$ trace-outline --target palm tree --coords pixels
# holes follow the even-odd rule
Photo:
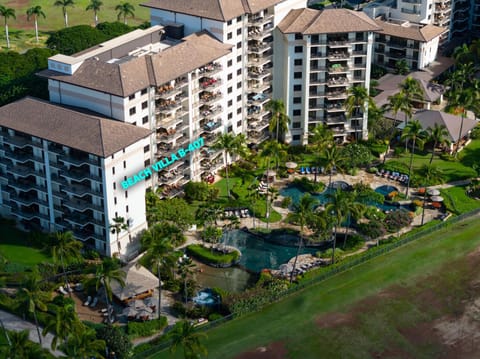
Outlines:
[[[90,2],[88,6],[86,7],[86,11],[88,11],[92,10],[94,13],[94,21],[96,27],[98,24],[98,13],[101,9],[101,6],[103,6],[103,2],[100,0],[90,0]]]
[[[277,143],[279,141],[281,136],[282,136],[288,131],[288,127],[290,120],[286,113],[284,102],[281,100],[272,100],[264,107],[273,114],[269,125],[269,130],[272,134],[275,130]]]
[[[395,71],[397,74],[404,75],[408,74],[410,71],[410,69],[406,60],[405,59],[401,59],[401,60],[396,61],[395,66]]]
[[[348,89],[349,96],[347,98],[345,104],[347,117],[351,119],[353,117],[358,117],[363,116],[363,114],[367,112],[369,107],[373,101],[369,95],[367,88],[363,86],[354,86]],[[357,140],[358,138],[357,129],[355,129],[355,136]]]
[[[332,129],[331,131],[326,124],[319,124],[313,128],[313,130],[309,133],[310,139],[309,137],[309,142],[312,146],[316,153],[317,162],[320,158],[320,154],[327,148],[334,145],[334,141]],[[318,171],[315,171],[314,178],[314,182],[317,183],[317,175]]]
[[[279,164],[287,155],[287,152],[284,145],[280,143],[273,140],[266,141],[262,149],[262,156],[271,157],[269,158],[274,159],[276,167],[276,171],[278,172]]]
[[[329,187],[330,187],[332,180],[332,174],[333,170],[340,170],[340,167],[344,158],[341,152],[336,145],[334,145],[329,148],[325,148],[325,170],[329,172]]]
[[[344,238],[343,248],[345,248],[351,225],[351,218],[352,216],[357,219],[361,217],[365,212],[366,206],[358,200],[358,195],[356,191],[355,191],[345,193],[344,201],[345,215],[348,222]]]
[[[426,164],[421,168],[421,172],[422,178],[424,182],[425,187],[425,191],[423,196],[422,213],[421,224],[423,227],[424,221],[425,211],[425,207],[427,191],[427,187],[430,183],[431,179],[435,178],[437,180],[435,181],[443,182],[443,175],[444,177],[443,171],[442,171],[437,167],[431,164],[427,165]]]
[[[161,270],[167,268],[173,268],[175,264],[176,259],[173,253],[173,248],[168,238],[164,237],[159,237],[154,234],[153,235],[146,245],[146,251],[143,260],[146,265],[151,268],[152,272],[156,273],[158,277],[158,309],[157,307],[158,318],[160,318],[161,312],[161,301],[162,281]]]
[[[402,132],[401,139],[407,141],[411,141],[412,143],[410,159],[409,172],[409,177],[407,181],[406,195],[408,198],[408,195],[412,173],[413,159],[416,144],[419,148],[423,148],[423,146],[427,137],[427,133],[423,129],[421,123],[417,120],[413,120],[406,125]]]
[[[3,5],[0,5],[0,14],[4,19],[6,38],[7,44],[7,48],[10,48],[9,34],[8,29],[8,18],[12,18],[16,19],[15,10],[12,8],[8,8]]]
[[[8,333],[10,340],[10,344],[5,353],[5,358],[16,359],[42,359],[51,358],[51,355],[38,344],[33,342],[29,340],[29,330],[23,330],[21,331],[11,331]],[[1,350],[0,354],[2,354]]]
[[[30,19],[33,15],[35,27],[35,33],[36,43],[40,42],[39,41],[38,36],[38,18],[41,17],[46,18],[46,16],[42,9],[40,5],[36,5],[27,9],[26,15],[27,13],[27,20],[30,21]]]
[[[243,157],[249,152],[246,146],[246,139],[244,134],[235,135],[231,133],[220,134],[216,139],[212,147],[214,149],[223,151],[225,162],[226,168],[225,166],[226,178],[227,196],[230,197],[229,179],[228,175],[229,159],[235,155]]]
[[[312,216],[314,207],[318,202],[315,198],[310,196],[310,194],[306,194],[302,196],[299,203],[293,206],[293,214],[292,219],[300,225],[300,232],[298,242],[297,253],[294,261],[292,270],[290,276],[290,283],[293,279],[294,270],[295,271],[298,258],[301,248],[303,244],[303,234],[304,228],[309,220]]]
[[[414,102],[424,100],[424,94],[419,81],[415,79],[410,76],[408,76],[403,82],[399,84],[400,89],[401,89],[399,94],[404,97],[408,104],[406,108],[403,109],[406,115],[405,120],[405,127],[408,123],[408,121],[412,115],[413,107]],[[407,151],[408,145],[407,140],[405,144],[405,148]]]
[[[368,113],[368,129],[370,138],[378,139],[382,138],[383,139],[387,139],[387,136],[386,136],[389,126],[387,126],[387,121],[384,116],[386,109],[385,107],[377,107],[373,101],[369,106]]]
[[[128,230],[129,226],[128,225],[125,221],[124,217],[123,217],[118,216],[113,218],[113,224],[110,224],[110,230],[112,234],[116,234],[116,239],[118,251],[119,254],[121,250],[119,239],[119,236],[122,231],[127,230]]]
[[[121,287],[125,287],[125,282],[126,272],[121,269],[116,261],[113,258],[105,257],[102,262],[97,268],[95,277],[96,287],[97,292],[101,285],[103,286],[105,293],[105,298],[107,306],[108,319],[108,323],[111,323],[110,316],[111,311],[110,308],[110,303],[112,300],[112,296],[111,281],[115,280],[119,283]]]
[[[178,273],[183,281],[184,287],[184,293],[185,305],[187,305],[188,298],[187,285],[187,281],[190,276],[194,273],[194,268],[196,267],[195,263],[193,263],[192,259],[188,257],[181,257],[179,261],[178,268]]]
[[[115,7],[115,11],[118,11],[117,18],[119,21],[123,16],[124,24],[127,24],[127,19],[126,21],[127,16],[134,17],[134,9],[135,9],[133,5],[127,2],[125,2],[120,4]]]
[[[87,327],[83,326],[80,332],[76,334],[70,334],[64,347],[64,351],[67,357],[74,358],[82,359],[97,358],[102,358],[104,357],[100,354],[105,351],[106,344],[104,340],[97,339],[95,330]]]
[[[73,7],[75,4],[74,0],[56,0],[54,4],[54,6],[61,7],[63,12],[64,20],[65,27],[68,27],[68,20],[67,7]]]
[[[20,290],[18,295],[19,301],[25,304],[29,313],[33,314],[34,319],[40,344],[42,344],[42,336],[41,336],[36,313],[38,309],[42,311],[46,311],[47,309],[46,303],[49,299],[48,294],[42,291],[39,286],[40,280],[38,269],[34,267],[33,271],[27,276]]]
[[[435,123],[433,128],[429,127],[427,130],[429,133],[429,141],[433,142],[432,154],[429,163],[429,165],[431,165],[434,158],[435,150],[437,146],[438,145],[442,145],[450,143],[448,139],[449,133],[445,126]]]
[[[346,217],[348,210],[348,203],[346,200],[346,192],[342,192],[339,188],[337,190],[331,193],[327,194],[327,205],[325,206],[325,210],[327,213],[331,213],[334,219],[334,230],[333,243],[332,260],[332,264],[336,263],[335,262],[335,255],[336,243],[338,228]]]
[[[69,263],[70,261],[78,260],[82,258],[80,252],[83,245],[80,241],[75,240],[71,231],[65,232],[56,232],[54,236],[53,241],[51,245],[51,252],[54,261],[58,266],[59,262],[62,267],[65,283],[64,283],[67,288],[69,283],[68,278],[66,273],[65,262]]]
[[[59,343],[59,339],[63,344],[69,335],[75,335],[80,332],[82,325],[78,318],[73,304],[70,303],[65,305],[57,307],[56,311],[54,316],[49,316],[46,323],[44,328],[42,334],[45,335],[49,332],[53,333],[53,337],[51,345],[51,350],[56,350]]]
[[[465,43],[460,46],[457,46],[454,50],[452,56],[454,59],[456,64],[459,64],[471,62],[473,58],[473,55],[470,50],[467,44]]]
[[[200,358],[202,355],[207,356],[207,351],[204,345],[199,341],[203,338],[206,338],[206,334],[204,332],[200,332],[196,331],[194,325],[187,321],[178,322],[169,335],[170,335],[171,343],[170,350],[173,354],[179,346],[183,347],[184,359],[191,359]]]

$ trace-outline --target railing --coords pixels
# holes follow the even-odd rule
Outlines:
[[[418,10],[414,10],[406,8],[401,8],[401,12],[403,13],[416,15],[420,15],[420,11]]]

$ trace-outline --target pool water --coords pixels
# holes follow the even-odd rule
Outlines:
[[[377,187],[375,190],[375,192],[379,193],[385,196],[394,191],[399,192],[399,190],[397,187],[389,185],[384,185]]]
[[[321,193],[310,195],[315,199],[322,205],[326,203],[328,198],[328,194],[334,193],[337,189],[344,190],[349,187],[348,183],[341,181],[335,181]],[[291,197],[293,203],[299,203],[301,198],[307,193],[298,187],[299,186],[292,185],[284,188],[279,191],[280,195],[287,197]]]
[[[200,305],[205,305],[209,306],[214,305],[219,303],[219,299],[216,294],[215,294],[209,289],[206,289],[199,291],[196,296],[192,298],[193,302]]]

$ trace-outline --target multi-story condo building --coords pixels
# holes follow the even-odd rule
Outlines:
[[[292,144],[307,144],[309,130],[321,123],[327,124],[333,131],[337,140],[342,142],[348,138],[367,138],[367,114],[356,110],[349,119],[346,114],[345,101],[348,96],[348,89],[354,86],[363,86],[369,88],[370,71],[374,33],[382,28],[365,14],[345,9],[332,9],[321,11],[310,9],[301,9],[291,11],[277,27],[275,37],[275,72],[285,74],[274,78],[274,97],[284,100],[287,112],[291,119],[290,130]]]
[[[273,59],[273,30],[291,9],[306,8],[307,0],[175,0],[152,0],[142,5],[150,9],[151,23],[163,25],[182,24],[186,35],[200,31],[206,30],[222,42],[233,46],[231,54],[227,56],[227,66],[226,70],[228,85],[226,110],[229,121],[228,129],[236,133],[245,132],[252,145],[257,145],[268,138],[268,125],[271,115],[267,105],[272,97]]]
[[[402,21],[385,21],[375,20],[378,25],[383,30],[378,30],[375,36],[374,63],[389,68],[395,68],[397,61],[401,60],[405,60],[411,70],[418,70],[426,67],[436,59],[441,35],[445,32],[444,28],[432,25],[420,25]]]
[[[105,118],[95,114],[81,112],[32,98],[25,98],[0,108],[0,213],[5,216],[13,217],[26,228],[56,231],[71,230],[77,239],[107,255],[132,253],[139,249],[135,240],[138,233],[146,228],[145,211],[145,194],[146,182],[141,182],[127,191],[122,189],[121,181],[144,168],[144,157],[149,156],[150,130]],[[123,217],[130,228],[117,236],[111,233],[110,224],[115,217]]]
[[[477,37],[478,38],[480,38],[480,0],[472,0],[472,4],[473,6],[471,14],[470,23],[470,27],[473,35]]]

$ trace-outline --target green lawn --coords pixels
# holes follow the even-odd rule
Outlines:
[[[6,5],[15,9],[16,15],[16,19],[8,19],[9,29],[12,45],[11,50],[19,51],[23,51],[35,46],[34,27],[33,21],[28,22],[25,14],[28,8],[35,5],[40,5],[46,16],[46,19],[40,18],[38,23],[39,29],[42,33],[41,40],[43,44],[48,37],[48,32],[62,29],[64,25],[62,10],[61,8],[53,6],[54,0],[30,0],[26,1],[11,1]],[[88,0],[74,0],[76,6],[67,8],[69,26],[85,24],[94,25],[93,12],[85,10],[90,1]],[[98,14],[99,22],[112,21],[117,21],[117,12],[113,9],[123,1],[119,0],[103,0],[103,6]],[[138,25],[149,20],[149,9],[138,5],[144,2],[144,0],[129,0],[128,2],[134,5],[135,19],[127,18],[128,25]],[[6,51],[6,42],[4,28],[2,25],[0,32],[0,48]]]
[[[367,351],[385,347],[390,342],[395,329],[384,325],[389,322],[387,316],[401,317],[403,326],[414,325],[418,319],[413,308],[407,302],[399,303],[395,308],[387,307],[390,313],[383,312],[373,313],[372,317],[364,318],[366,323],[360,330],[354,330],[341,334],[320,330],[315,322],[319,315],[329,312],[344,312],[358,301],[376,293],[394,284],[403,286],[415,284],[418,280],[434,273],[442,266],[459,259],[475,249],[480,243],[480,238],[477,234],[480,229],[478,217],[451,226],[385,255],[381,256],[294,295],[280,302],[271,305],[260,312],[227,323],[209,331],[206,343],[209,353],[209,358],[233,358],[239,353],[280,340],[286,344],[289,351],[289,358],[318,358],[320,353],[324,353],[326,357],[365,358]],[[408,348],[415,351],[412,357],[427,357],[432,348]],[[165,351],[150,358],[173,358],[169,352]]]
[[[441,190],[441,194],[444,198],[444,203],[448,211],[458,215],[464,213],[469,212],[480,207],[480,201],[472,198],[467,195],[465,187],[453,187]]]
[[[8,261],[7,270],[12,272],[21,271],[34,265],[44,262],[51,262],[51,257],[39,249],[32,246],[28,239],[28,234],[19,230],[8,224],[0,224],[2,236],[2,240],[0,242],[0,252]]]

